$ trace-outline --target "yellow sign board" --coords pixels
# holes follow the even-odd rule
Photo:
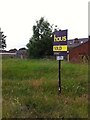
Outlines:
[[[54,45],[53,47],[53,51],[67,51],[67,45]]]

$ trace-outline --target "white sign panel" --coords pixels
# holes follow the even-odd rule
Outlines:
[[[63,60],[64,58],[64,56],[57,56],[57,60]]]

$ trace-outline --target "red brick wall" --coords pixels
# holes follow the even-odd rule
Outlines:
[[[69,51],[69,58],[71,62],[81,62],[82,58],[82,56],[88,56],[86,55],[90,56],[89,47],[90,49],[90,41],[89,41],[85,43],[84,43],[79,46],[74,48]]]

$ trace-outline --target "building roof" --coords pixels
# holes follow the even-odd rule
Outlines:
[[[16,55],[16,53],[12,53],[8,52],[10,53],[6,52],[2,52],[4,53],[0,53],[0,55]]]
[[[80,39],[76,39],[79,41],[75,43],[75,39],[73,39],[67,40],[67,45],[69,48],[73,48],[78,46],[82,44],[87,42],[88,40],[88,38],[78,38]]]

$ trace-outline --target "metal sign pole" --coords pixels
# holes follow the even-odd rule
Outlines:
[[[61,92],[61,60],[59,60],[59,68],[58,66],[59,70],[59,95]]]

